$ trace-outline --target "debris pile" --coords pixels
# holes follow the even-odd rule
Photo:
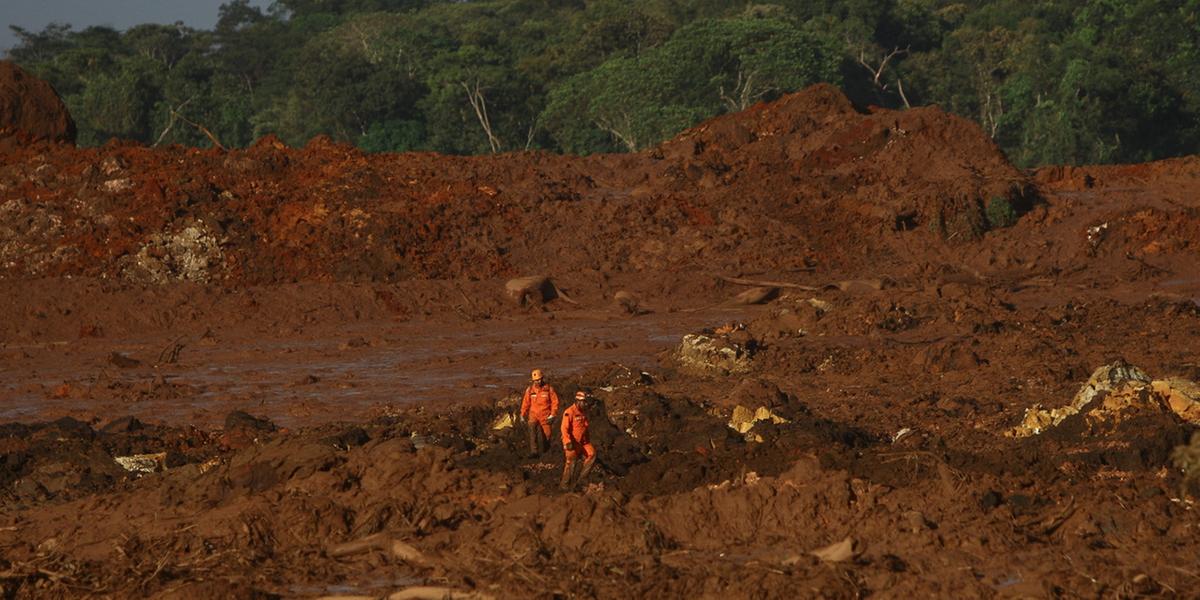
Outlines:
[[[1144,371],[1123,361],[1119,361],[1097,368],[1067,406],[1048,409],[1036,404],[1027,409],[1021,423],[1006,434],[1015,437],[1029,437],[1058,426],[1072,416],[1082,415],[1088,424],[1108,423],[1112,424],[1139,413],[1153,412],[1173,413],[1184,421],[1200,425],[1200,387],[1194,382],[1177,378],[1154,381]]]

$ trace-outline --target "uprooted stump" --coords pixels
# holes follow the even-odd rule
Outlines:
[[[530,303],[541,304],[560,298],[572,304],[578,304],[566,295],[554,282],[551,278],[544,276],[527,276],[509,280],[505,285],[505,290],[508,297],[521,306],[525,306]]]

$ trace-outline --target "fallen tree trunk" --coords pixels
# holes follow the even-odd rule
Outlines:
[[[888,279],[862,279],[848,280],[828,283],[820,286],[815,286],[792,283],[750,279],[722,276],[717,277],[721,280],[733,284],[769,288],[795,289],[814,292],[836,289],[842,291],[857,291],[867,289],[880,290],[891,285],[892,281]]]

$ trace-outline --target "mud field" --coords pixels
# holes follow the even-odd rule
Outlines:
[[[233,152],[111,144],[94,150],[29,139],[0,154],[0,598],[394,598],[1199,597],[1200,592],[1200,414],[1200,158],[1127,166],[1015,170],[975,125],[934,108],[869,112],[852,106],[835,88],[819,86],[743,113],[720,117],[645,153],[575,158],[532,153],[470,158],[416,154],[371,156],[321,138],[294,150],[270,138]],[[600,465],[575,490],[559,490],[562,447],[529,457],[515,412],[530,368],[544,368],[565,404],[582,387],[600,401],[592,422]]]

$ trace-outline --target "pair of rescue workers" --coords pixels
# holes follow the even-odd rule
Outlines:
[[[565,459],[564,469],[560,485],[564,488],[573,488],[577,482],[585,478],[592,468],[596,460],[596,451],[590,440],[588,415],[593,405],[592,399],[583,389],[575,393],[575,402],[563,412],[560,430]],[[531,374],[531,383],[525,390],[519,415],[528,429],[530,453],[536,457],[548,449],[552,429],[551,424],[558,413],[559,397],[553,387],[546,383],[541,369],[534,369]],[[581,468],[578,459],[581,454],[583,459]]]

